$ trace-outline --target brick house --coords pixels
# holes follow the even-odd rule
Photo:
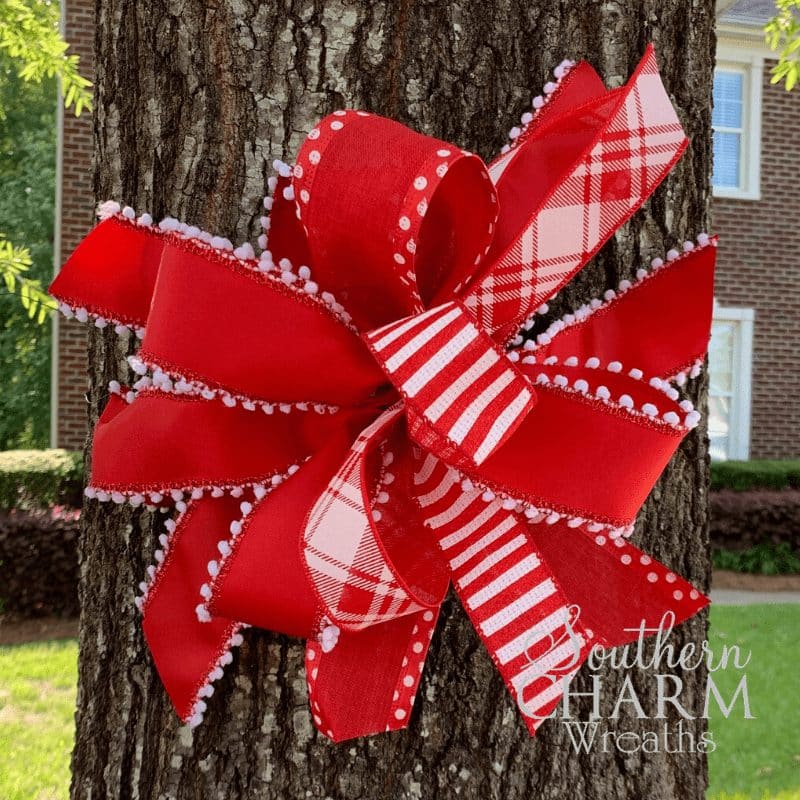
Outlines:
[[[800,328],[796,319],[800,311],[800,226],[791,225],[792,212],[800,207],[800,153],[795,132],[800,129],[800,88],[791,93],[769,83],[772,54],[764,47],[762,26],[774,12],[773,0],[718,0],[718,62],[715,76],[713,229],[721,235],[710,365],[711,375],[709,428],[713,458],[787,458],[800,456]],[[88,114],[78,119],[66,114],[60,121],[56,239],[57,266],[67,257],[93,221],[91,162],[92,128]],[[85,332],[81,324],[60,318],[55,323],[52,394],[52,441],[54,446],[81,449],[86,435],[85,387],[74,377],[83,374],[85,362]],[[82,70],[90,79],[94,30],[94,0],[63,0],[62,11],[65,36],[81,59]]]
[[[713,228],[720,236],[715,313],[710,360],[710,433],[713,458],[792,458],[800,455],[800,229],[792,220],[800,207],[800,151],[796,132],[800,129],[800,91],[786,92],[782,86],[769,84],[774,55],[764,47],[762,27],[774,13],[773,0],[728,0],[718,18],[717,62],[714,85],[714,195],[712,207]]]

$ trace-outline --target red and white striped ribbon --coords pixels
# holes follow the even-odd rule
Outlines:
[[[369,332],[364,337],[381,365],[404,399],[411,423],[409,432],[420,445],[444,458],[465,458],[473,465],[480,465],[510,436],[535,404],[535,395],[528,381],[508,360],[458,302],[448,303]]]
[[[567,685],[585,659],[592,644],[593,633],[581,624],[578,610],[570,604],[526,530],[526,523],[512,510],[505,509],[498,499],[485,500],[481,489],[463,487],[458,473],[429,453],[422,459],[415,477],[419,490],[418,499],[424,511],[426,523],[432,530],[451,571],[451,576],[463,605],[519,707],[532,733],[554,708]]]

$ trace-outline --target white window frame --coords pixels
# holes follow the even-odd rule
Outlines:
[[[742,125],[740,141],[740,185],[736,187],[713,187],[713,197],[752,200],[760,200],[760,166],[761,144],[762,92],[764,58],[762,54],[738,48],[719,46],[717,50],[717,62],[714,70],[736,72],[742,75]]]
[[[733,460],[749,460],[751,415],[753,333],[755,313],[752,308],[724,308],[714,303],[713,322],[738,322],[733,342],[732,365],[733,369],[730,405],[728,447],[727,458]]]

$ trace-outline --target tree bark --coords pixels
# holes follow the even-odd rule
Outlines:
[[[556,316],[633,273],[642,262],[706,228],[709,200],[711,87],[714,46],[712,0],[642,0],[636,3],[553,0],[439,3],[434,0],[278,0],[271,4],[242,0],[145,0],[111,0],[97,4],[95,140],[97,199],[115,198],[158,217],[170,214],[240,242],[256,239],[261,200],[273,157],[290,160],[315,119],[341,106],[364,107],[491,157],[504,142],[506,132],[564,57],[587,58],[611,86],[624,82],[650,40],[654,40],[665,82],[693,144],[667,181],[553,306]],[[132,596],[155,547],[154,514],[87,502],[82,541],[80,672],[72,798],[228,798],[584,798],[588,800],[702,798],[708,777],[703,753],[622,753],[596,745],[590,753],[575,754],[563,724],[552,719],[530,740],[512,701],[460,607],[451,597],[444,606],[409,730],[336,745],[315,733],[307,706],[301,642],[251,629],[211,702],[204,724],[193,733],[178,724],[145,648]],[[701,587],[708,588],[707,489],[708,461],[703,428],[687,437],[641,514],[634,542]],[[124,347],[111,332],[90,333],[91,421],[96,421],[111,378],[127,378]],[[706,675],[700,670],[684,674],[683,703],[699,716]],[[663,721],[639,720],[623,712],[622,718],[602,721],[602,732],[660,728]],[[632,680],[653,716],[655,685],[652,671],[631,670]],[[703,640],[708,621],[700,614],[676,632],[675,643]],[[601,671],[606,715],[627,672]],[[702,377],[689,388],[695,401],[706,395]],[[698,738],[705,727],[701,718],[683,723]],[[574,687],[583,692],[591,683],[585,668]],[[665,721],[674,730],[677,714]]]

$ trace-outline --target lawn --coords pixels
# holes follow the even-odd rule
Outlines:
[[[77,660],[77,644],[73,639],[25,645],[0,647],[0,799],[5,800],[60,800],[68,796],[70,754],[73,736],[73,717],[76,688]]]
[[[757,719],[743,720],[741,703],[726,721],[713,703],[710,725],[718,750],[709,756],[710,784],[708,796],[711,800],[800,800],[800,674],[797,669],[800,658],[800,605],[755,605],[751,606],[712,606],[709,642],[713,651],[718,652],[723,644],[739,646],[743,652],[752,651],[752,660],[745,669],[752,713]],[[730,669],[715,673],[714,677],[723,697],[730,698],[741,677],[741,672]]]
[[[717,606],[712,608],[709,641],[716,654],[724,644],[752,651],[752,660],[745,670],[754,720],[742,720],[741,703],[726,720],[712,703],[711,730],[718,749],[709,755],[711,783],[708,800],[800,800],[800,740],[798,707],[800,688],[797,665],[800,660],[800,605],[767,605],[738,607]],[[0,647],[0,799],[5,800],[61,800],[68,797],[69,755],[72,739],[76,673],[77,644],[72,640]],[[714,673],[723,698],[729,698],[742,674],[731,669]]]

